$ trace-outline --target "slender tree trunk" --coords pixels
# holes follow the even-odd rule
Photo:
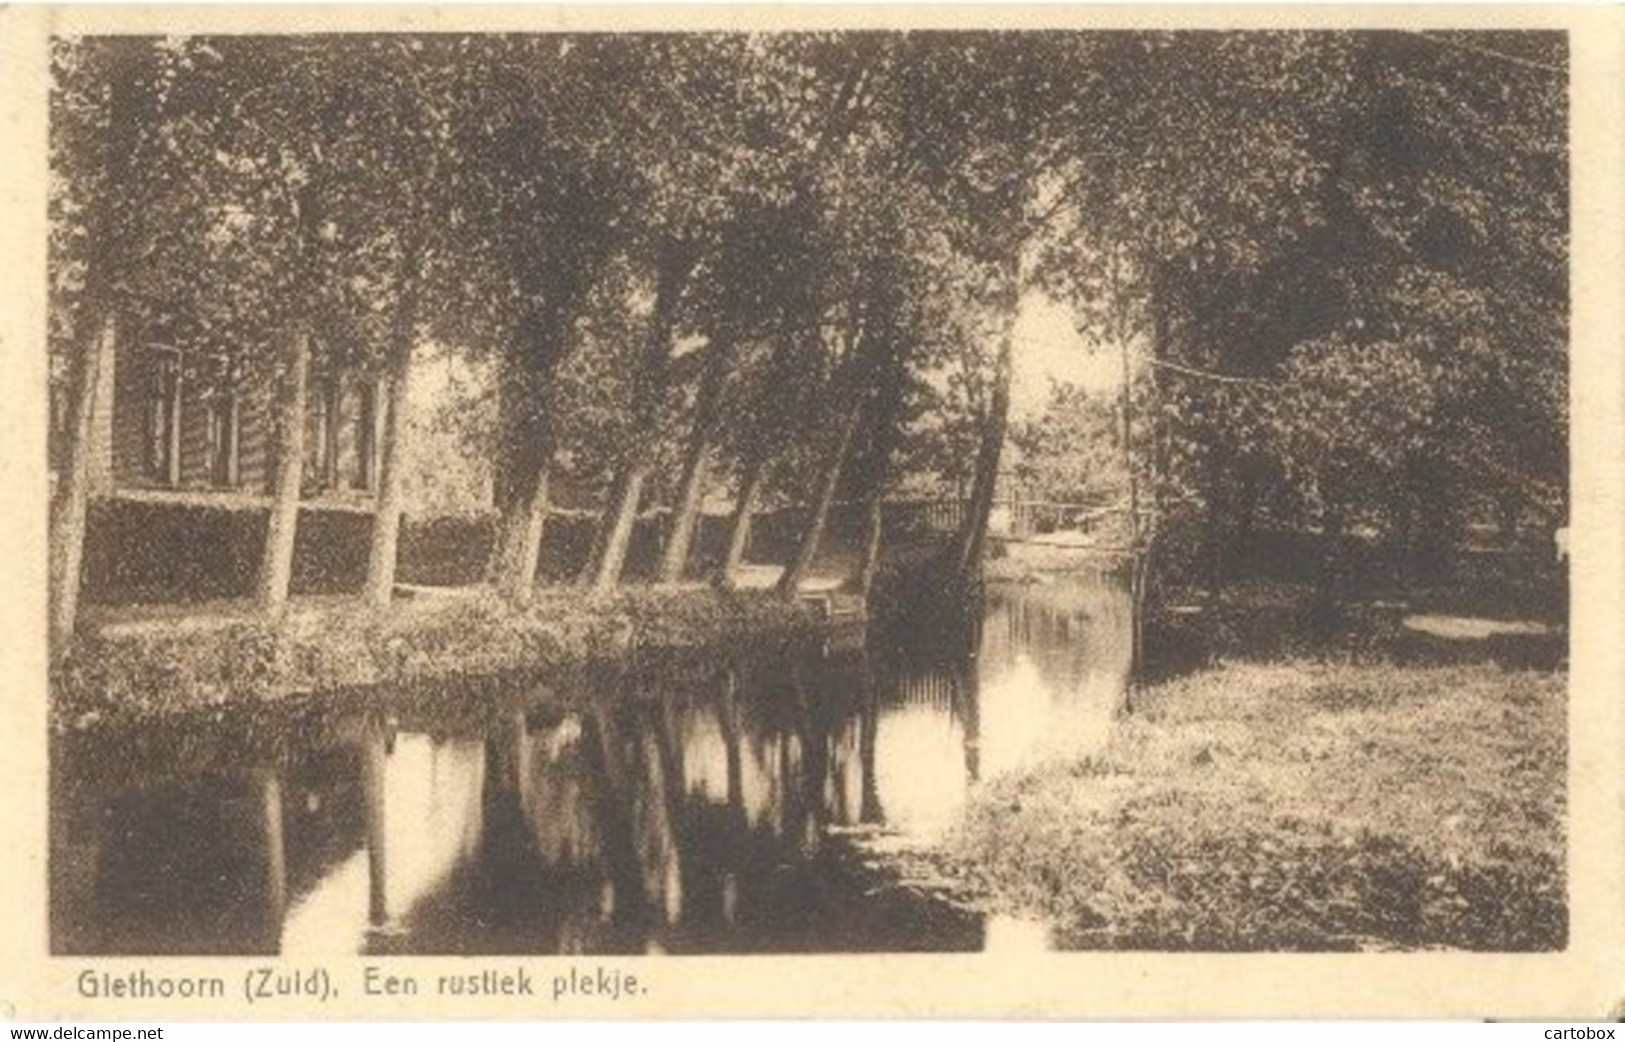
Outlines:
[[[896,411],[900,404],[903,373],[899,370],[892,372],[874,401],[869,433],[867,484],[863,515],[864,539],[855,580],[857,590],[867,599],[873,587],[878,570],[883,540],[884,518],[884,504],[891,466],[891,459],[897,434]]]
[[[1133,442],[1134,419],[1133,412],[1132,376],[1126,323],[1119,322],[1118,329],[1120,344],[1121,378],[1121,451],[1128,481],[1129,501],[1129,521],[1128,530],[1131,547],[1139,543],[1140,504],[1138,475]]]
[[[838,438],[830,453],[823,472],[812,512],[803,531],[795,558],[782,575],[777,588],[779,594],[792,598],[806,577],[819,548],[844,464],[849,453],[861,410],[861,402],[849,407],[841,422]]]
[[[65,654],[77,626],[92,478],[91,461],[98,448],[94,442],[96,400],[102,380],[111,369],[118,334],[116,278],[146,230],[142,215],[129,206],[126,190],[134,181],[130,175],[144,132],[154,125],[159,93],[142,88],[156,68],[157,54],[147,41],[135,37],[113,37],[102,41],[100,59],[107,62],[109,119],[102,145],[104,189],[86,213],[88,240],[93,252],[83,279],[83,343],[76,344],[70,364],[68,445],[50,510],[47,554],[49,597],[48,642],[51,656]]]
[[[695,247],[672,239],[663,244],[657,263],[657,276],[652,321],[632,373],[631,415],[631,442],[622,454],[609,507],[604,515],[596,541],[598,549],[582,572],[579,582],[597,592],[606,592],[619,581],[650,468],[646,462],[660,401],[668,385],[671,351],[678,320],[678,305],[699,257]]]
[[[684,464],[677,501],[674,507],[670,530],[660,566],[658,580],[663,583],[681,582],[686,569],[699,519],[699,511],[709,470],[709,441],[694,441],[690,446]]]
[[[499,520],[486,570],[486,578],[509,603],[522,606],[529,601],[535,581],[535,567],[548,506],[548,482],[552,451],[551,437],[545,419],[547,412],[546,390],[552,364],[556,363],[561,334],[553,317],[544,315],[533,323],[525,337],[531,350],[511,353],[504,367],[499,408],[501,439],[497,492]],[[541,357],[545,363],[535,367],[526,363]]]
[[[520,495],[510,491],[500,497],[495,528],[485,568],[485,580],[507,599],[513,590],[511,579],[516,570],[516,558],[528,519],[528,511],[524,508],[529,501],[529,494]]]
[[[999,347],[992,399],[984,421],[970,499],[957,540],[958,571],[967,580],[979,574],[996,488],[1003,445],[1007,433],[1013,363],[1012,358],[1012,320],[1007,322]]]
[[[392,598],[397,565],[399,531],[404,499],[404,476],[410,453],[409,383],[416,330],[419,252],[416,240],[408,242],[400,264],[400,296],[391,333],[390,356],[385,377],[386,402],[373,527],[371,536],[365,598],[374,605],[387,605]]]
[[[892,459],[899,436],[899,418],[907,373],[907,357],[897,350],[897,344],[893,339],[891,353],[871,405],[868,428],[867,464],[865,476],[867,487],[864,508],[864,543],[856,578],[857,588],[867,600],[878,572],[883,539],[885,498],[892,467]]]
[[[970,499],[957,540],[958,573],[963,582],[979,578],[988,527],[996,492],[1003,446],[1007,434],[1013,367],[1013,338],[1020,293],[1020,249],[1017,245],[1008,254],[1001,305],[1003,313],[991,400],[984,420]]]
[[[545,463],[538,471],[524,516],[525,521],[513,568],[509,574],[505,593],[509,600],[519,606],[528,606],[533,596],[548,512],[550,507],[550,489],[551,467]]]
[[[865,540],[857,577],[858,591],[867,599],[872,589],[878,570],[883,538],[884,504],[882,490],[878,486],[870,492],[865,505]]]
[[[1154,289],[1151,304],[1152,333],[1151,346],[1152,357],[1146,373],[1150,400],[1146,414],[1152,419],[1149,435],[1149,488],[1154,526],[1156,514],[1161,512],[1165,476],[1168,472],[1168,451],[1169,435],[1167,425],[1163,419],[1161,383],[1157,362],[1166,359],[1172,352],[1172,339],[1173,327],[1170,304],[1159,289]]]
[[[748,461],[730,523],[729,540],[723,561],[719,564],[714,579],[715,584],[724,588],[731,587],[738,570],[743,563],[752,525],[752,516],[764,486],[768,470],[766,455],[755,455]]]
[[[617,477],[610,510],[600,536],[601,546],[588,583],[594,593],[604,593],[614,588],[621,576],[635,527],[644,488],[650,469],[646,464],[638,463],[624,468]]]
[[[672,583],[681,581],[689,558],[709,469],[711,443],[716,429],[729,362],[733,352],[724,341],[711,344],[695,407],[695,413],[685,454],[679,490],[658,575],[659,582]]]
[[[263,553],[257,584],[257,601],[262,610],[274,613],[286,603],[290,587],[299,509],[303,461],[307,381],[310,351],[310,333],[301,327],[290,338],[278,387],[276,408],[277,458],[272,487],[273,504],[267,522]]]
[[[104,372],[110,367],[116,339],[116,321],[109,315],[92,325],[91,342],[75,352],[70,369],[70,423],[64,463],[58,477],[52,506],[49,579],[51,596],[50,643],[54,656],[65,652],[74,634],[82,579],[84,548],[88,521],[91,475],[97,390]]]
[[[404,497],[404,476],[410,451],[409,384],[411,345],[409,341],[395,346],[396,353],[385,379],[386,401],[375,510],[371,535],[365,597],[369,603],[381,606],[390,604],[394,588],[398,555],[398,543]]]

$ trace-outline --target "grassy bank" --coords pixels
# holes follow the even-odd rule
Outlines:
[[[443,682],[558,669],[656,651],[673,651],[747,640],[793,639],[822,625],[816,609],[762,592],[726,592],[697,586],[672,588],[630,588],[606,597],[589,597],[574,589],[543,591],[527,609],[519,612],[490,594],[401,600],[382,610],[345,597],[294,604],[276,621],[243,610],[226,608],[91,627],[52,678],[52,718],[58,727],[131,719],[237,703],[254,703],[323,691]]]
[[[1565,679],[1561,673],[1507,670],[1496,664],[1419,665],[1299,658],[1277,663],[1228,663],[1148,688],[1103,755],[1050,765],[991,783],[976,796],[947,852],[951,870],[998,908],[1045,916],[1057,923],[1068,946],[1200,950],[1458,947],[1501,950],[1560,949],[1566,940],[1564,863]]]

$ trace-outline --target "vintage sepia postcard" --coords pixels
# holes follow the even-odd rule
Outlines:
[[[1625,1014],[1625,696],[1621,681],[1625,20],[1606,8],[1205,7],[12,8],[2,11],[5,244],[6,495],[0,1012],[11,1019],[95,1021],[867,1017],[1607,1019]]]

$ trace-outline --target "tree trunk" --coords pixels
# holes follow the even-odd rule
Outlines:
[[[521,607],[529,603],[533,590],[549,501],[550,467],[544,463],[538,467],[529,479],[505,501],[488,571],[488,577],[503,598],[513,604]]]
[[[257,584],[257,601],[262,610],[273,613],[285,604],[289,594],[298,518],[303,461],[307,379],[311,339],[307,330],[299,329],[290,339],[278,388],[276,408],[277,452],[272,492],[273,503],[267,522],[263,553]]]
[[[777,588],[780,595],[793,597],[809,571],[822,539],[841,473],[851,446],[861,410],[861,403],[850,406],[842,420],[838,438],[830,454],[823,472],[813,510],[803,531],[795,558],[782,575]]]
[[[672,583],[680,581],[687,566],[709,469],[710,450],[718,419],[731,350],[723,341],[712,344],[695,405],[695,413],[686,450],[679,490],[658,575],[659,582]]]
[[[663,583],[676,583],[682,580],[692,548],[693,539],[698,525],[699,513],[704,487],[709,471],[709,442],[697,440],[691,444],[684,465],[677,501],[674,507],[671,526],[659,569],[658,580]]]
[[[58,476],[52,507],[49,574],[51,598],[49,635],[53,657],[65,652],[75,631],[89,509],[90,490],[97,389],[105,370],[110,366],[116,339],[116,322],[110,315],[92,325],[92,342],[77,351],[71,361],[70,381],[71,413],[64,465]]]
[[[386,401],[376,501],[371,536],[365,597],[373,605],[384,606],[390,603],[394,589],[398,555],[398,542],[404,496],[404,476],[410,451],[409,386],[411,341],[395,345],[395,356],[385,379]]]
[[[552,443],[546,420],[548,414],[547,387],[552,365],[557,362],[561,337],[555,317],[550,314],[535,318],[523,337],[530,350],[512,350],[505,361],[498,404],[500,440],[496,489],[499,519],[486,570],[486,578],[508,602],[521,606],[529,600],[535,580],[535,566],[547,505]]]
[[[387,605],[392,599],[398,556],[398,540],[404,497],[404,476],[410,451],[409,382],[416,331],[419,249],[415,239],[409,241],[402,255],[399,274],[399,300],[394,317],[385,382],[386,398],[374,517],[370,543],[365,599],[375,605]]]
[[[536,584],[536,577],[550,503],[550,465],[545,465],[539,469],[524,517],[521,540],[505,592],[511,602],[522,607],[530,603]]]
[[[1133,438],[1135,427],[1129,322],[1120,304],[1112,313],[1111,327],[1119,342],[1121,383],[1120,390],[1121,414],[1121,452],[1128,484],[1129,502],[1128,537],[1131,548],[1137,546],[1139,540],[1140,500],[1138,475]],[[1120,302],[1123,298],[1120,267],[1115,256],[1111,265],[1111,292]]]
[[[662,245],[657,263],[655,297],[651,324],[632,372],[631,415],[631,441],[622,454],[611,499],[597,537],[598,549],[582,572],[581,583],[600,593],[610,590],[620,579],[650,467],[646,462],[656,425],[659,405],[669,381],[670,357],[678,319],[678,306],[698,259],[698,251],[691,245],[670,239]]]
[[[96,400],[99,385],[111,366],[118,332],[115,285],[118,273],[143,232],[142,217],[127,205],[131,166],[144,128],[152,127],[156,93],[141,88],[155,68],[155,52],[143,41],[133,38],[108,38],[101,59],[109,62],[107,138],[101,142],[105,189],[86,214],[89,242],[93,253],[83,277],[83,342],[76,345],[70,364],[70,424],[63,468],[51,503],[47,553],[49,594],[48,642],[52,656],[65,653],[76,628],[89,509]]]
[[[984,421],[970,499],[957,540],[958,571],[963,578],[974,578],[980,571],[988,525],[993,506],[1003,445],[1007,433],[1013,363],[1012,358],[1012,318],[1006,325],[999,347],[992,400]]]
[[[731,587],[738,569],[743,563],[752,523],[752,516],[766,479],[768,468],[765,456],[755,456],[748,461],[730,524],[729,540],[725,555],[714,576],[715,584],[723,588]]]
[[[865,506],[865,540],[857,578],[858,591],[867,599],[871,591],[878,568],[883,537],[884,506],[882,493],[878,485],[868,496]]]
[[[907,373],[907,356],[897,351],[896,341],[890,341],[893,349],[869,411],[868,440],[863,479],[867,489],[864,507],[864,543],[856,578],[857,588],[867,600],[878,570],[883,538],[885,496],[888,488],[894,451],[900,436],[899,419]]]
[[[608,592],[619,582],[634,530],[644,487],[649,471],[647,464],[639,463],[625,467],[617,477],[609,515],[601,528],[600,545],[588,584],[594,593]]]

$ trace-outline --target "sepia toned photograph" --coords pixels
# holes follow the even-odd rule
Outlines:
[[[1164,953],[1564,953],[1574,937],[1571,759],[1571,33],[1561,28],[722,28],[620,30],[558,27],[47,34],[43,328],[34,340],[49,502],[40,884],[46,944],[81,999],[255,998],[254,960],[267,996],[504,996],[550,958],[617,1000],[684,973],[684,956]]]

